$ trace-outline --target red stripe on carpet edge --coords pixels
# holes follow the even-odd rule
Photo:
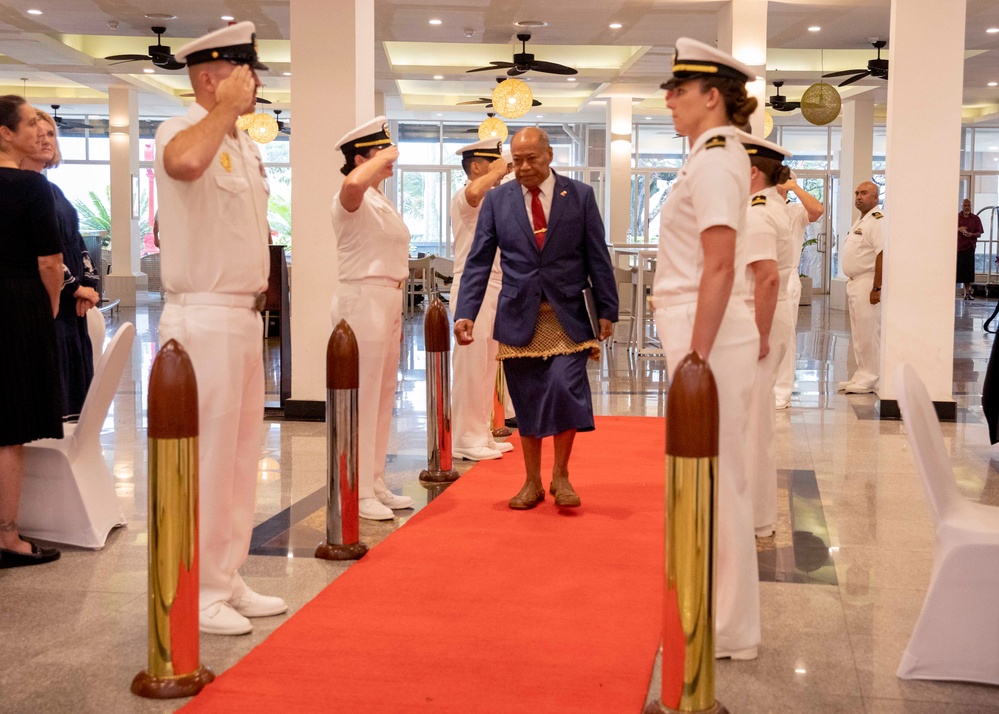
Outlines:
[[[531,512],[511,512],[506,503],[523,482],[523,463],[518,448],[501,460],[480,463],[333,582],[263,642],[183,708],[185,712],[524,712],[638,712],[643,708],[662,626],[664,422],[660,418],[598,417],[596,431],[577,435],[570,467],[572,481],[584,504],[576,511],[555,509],[551,497]],[[550,439],[545,442],[542,473],[550,473],[552,459]]]

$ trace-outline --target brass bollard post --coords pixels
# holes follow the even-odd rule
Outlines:
[[[326,360],[327,388],[326,416],[328,453],[328,475],[326,540],[317,546],[314,557],[329,560],[353,560],[361,558],[367,551],[367,545],[359,540],[358,419],[359,356],[356,338],[346,321],[340,320],[328,340]]]
[[[660,700],[645,711],[723,714],[728,711],[714,698],[715,648],[715,610],[714,591],[716,570],[718,473],[717,466],[719,418],[717,389],[709,365],[694,351],[683,359],[675,371],[667,402],[664,618],[662,640],[662,683]]]
[[[153,364],[150,375],[148,404],[149,544],[148,620],[149,624],[148,668],[135,676],[130,689],[135,695],[160,699],[193,696],[214,679],[214,673],[199,662],[198,406],[197,387],[193,367],[187,354],[176,341],[171,340],[162,347]]]
[[[492,423],[492,433],[493,437],[506,437],[512,435],[512,430],[505,425],[505,374],[501,363],[497,369],[494,393]]]
[[[427,401],[428,467],[420,473],[420,480],[437,483],[456,481],[460,475],[453,469],[450,382],[450,326],[447,313],[441,300],[435,293],[426,312],[424,328],[425,334]]]

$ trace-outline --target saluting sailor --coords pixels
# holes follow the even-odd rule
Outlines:
[[[334,147],[344,153],[345,163],[340,170],[347,177],[332,202],[332,223],[336,235],[339,272],[339,285],[332,300],[331,313],[333,327],[345,319],[358,340],[359,360],[358,420],[359,516],[370,520],[391,520],[394,516],[393,510],[411,508],[412,498],[391,493],[384,480],[385,464],[400,357],[402,289],[408,275],[409,231],[394,203],[381,193],[380,185],[392,175],[399,151],[392,143],[386,118],[380,116],[348,132]]]
[[[277,615],[288,609],[283,600],[254,593],[237,573],[248,555],[255,510],[255,487],[263,433],[264,387],[261,306],[269,275],[267,204],[269,190],[261,157],[254,143],[234,126],[238,116],[254,111],[256,88],[261,85],[255,70],[268,70],[257,58],[254,24],[242,21],[191,42],[176,53],[176,59],[187,64],[196,101],[184,116],[167,119],[156,132],[156,160],[163,281],[167,297],[158,328],[161,344],[175,338],[189,354],[197,377],[199,407],[200,623],[201,632],[233,635],[251,632],[249,617]]]
[[[743,234],[749,194],[750,162],[733,125],[745,125],[758,103],[747,95],[745,84],[754,74],[749,67],[723,52],[687,37],[677,41],[672,78],[663,85],[677,132],[690,140],[690,155],[672,188],[661,213],[660,243],[653,292],[657,327],[663,341],[670,378],[681,360],[693,349],[709,362],[715,378],[719,404],[719,472],[715,657],[755,659],[760,639],[759,589],[751,494],[747,482],[745,458],[746,421],[759,351],[759,334],[746,301],[746,266]]]
[[[753,311],[760,338],[760,354],[752,394],[747,433],[747,475],[753,495],[755,532],[758,537],[768,537],[774,533],[777,519],[777,480],[774,438],[775,425],[774,390],[778,371],[787,352],[792,331],[787,291],[795,250],[788,213],[777,186],[788,180],[791,171],[782,163],[792,153],[774,143],[740,131],[740,138],[750,158],[750,199],[746,222],[746,259],[750,284],[746,302]]]
[[[839,384],[839,390],[849,394],[874,392],[878,389],[880,364],[880,302],[882,283],[882,253],[885,218],[883,211],[877,210],[879,190],[874,182],[863,182],[855,189],[855,205],[862,215],[852,226],[841,251],[842,272],[848,277],[847,292],[850,314],[851,342],[857,369],[848,380]]]
[[[453,456],[475,461],[500,458],[504,452],[511,451],[513,446],[505,442],[496,442],[492,435],[491,413],[498,364],[496,360],[499,344],[492,336],[498,298],[502,283],[500,256],[497,252],[479,315],[476,320],[471,345],[457,345],[452,353],[453,369],[452,404],[453,434]],[[471,247],[481,202],[487,192],[499,183],[508,171],[507,159],[503,158],[502,142],[492,139],[477,142],[460,148],[455,154],[462,157],[462,167],[469,181],[453,195],[450,208],[451,226],[454,243],[454,278],[451,288],[451,305],[457,305],[462,272]]]

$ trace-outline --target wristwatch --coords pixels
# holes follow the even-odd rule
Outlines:
[[[876,291],[880,291],[883,289],[880,287],[873,287],[873,290]]]

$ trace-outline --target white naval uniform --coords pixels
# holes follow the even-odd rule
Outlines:
[[[163,165],[164,149],[175,135],[197,124],[209,114],[201,105],[193,104],[186,115],[165,120],[156,132],[156,163],[161,243],[161,269],[167,300],[158,326],[160,345],[175,338],[189,354],[196,375],[199,407],[200,608],[241,597],[247,589],[237,571],[248,555],[254,517],[256,480],[263,436],[264,386],[261,317],[253,296],[266,290],[269,272],[267,202],[269,191],[259,150],[243,131],[227,136],[204,174],[193,182],[170,179]]]
[[[775,427],[774,388],[778,370],[788,349],[791,328],[789,310],[787,304],[787,287],[792,267],[794,251],[790,225],[784,203],[776,188],[770,187],[757,194],[751,199],[747,214],[746,236],[747,250],[747,265],[760,260],[775,260],[777,264],[779,289],[769,339],[770,350],[767,356],[757,362],[756,379],[753,388],[747,432],[747,475],[753,495],[754,523],[756,535],[767,536],[775,529],[777,518],[777,480],[774,435]],[[753,282],[747,294],[747,304],[755,311],[753,271],[747,271],[747,278]]]
[[[359,422],[358,464],[360,500],[389,491],[383,479],[400,358],[402,315],[401,287],[408,275],[409,231],[395,205],[376,188],[368,188],[358,209],[351,214],[341,205],[338,192],[334,197],[331,212],[336,237],[339,266],[339,285],[332,299],[331,316],[334,328],[344,318],[350,326],[358,342],[359,362],[358,418]]]
[[[775,388],[775,400],[782,403],[790,403],[794,384],[796,364],[796,328],[801,292],[801,282],[799,274],[799,266],[807,227],[809,223],[807,209],[799,202],[786,202],[785,207],[788,213],[791,229],[791,237],[793,249],[792,268],[787,286],[787,303],[790,321],[790,333],[788,347],[783,361],[778,370],[778,376]]]
[[[473,342],[467,346],[456,345],[452,354],[453,367],[452,400],[452,448],[469,449],[489,446],[493,442],[491,416],[498,363],[496,359],[499,345],[492,335],[499,294],[502,286],[502,273],[500,269],[500,256],[498,250],[483,301],[473,327]],[[450,299],[452,306],[457,306],[461,275],[473,241],[480,206],[472,207],[468,202],[464,186],[453,195],[450,208],[451,222],[454,245],[454,277],[451,288]]]
[[[884,214],[875,207],[852,225],[841,252],[842,272],[848,277],[847,294],[850,312],[851,341],[857,369],[849,379],[853,386],[877,390],[880,370],[880,304],[872,305],[869,300],[874,284],[876,257],[883,249]]]
[[[656,276],[652,285],[657,329],[663,341],[670,378],[681,360],[689,353],[704,258],[700,234],[714,225],[737,229],[735,283],[708,362],[715,377],[719,402],[719,458],[717,587],[716,592],[716,653],[728,653],[757,647],[760,641],[759,587],[751,495],[745,472],[745,428],[759,347],[759,334],[745,300],[744,222],[749,195],[750,161],[733,126],[706,131],[691,147],[690,155],[672,188],[662,212]]]

